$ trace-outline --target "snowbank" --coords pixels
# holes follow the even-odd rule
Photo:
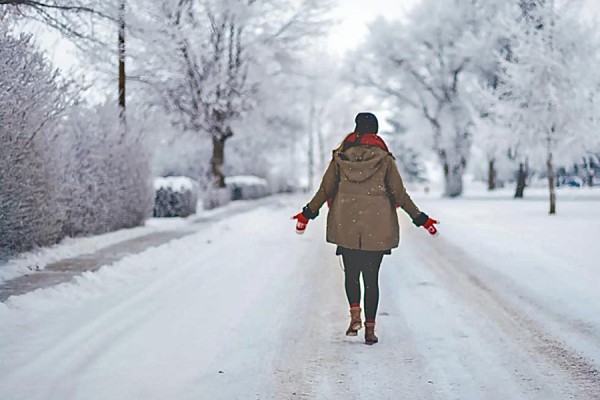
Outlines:
[[[34,271],[43,269],[48,265],[58,261],[83,255],[92,253],[101,249],[123,241],[141,236],[150,232],[152,228],[144,227],[138,227],[85,238],[66,238],[58,244],[47,248],[42,248],[29,252],[23,253],[11,259],[4,264],[0,264],[0,283],[19,276],[28,274]]]
[[[227,188],[214,188],[209,190],[204,193],[203,202],[203,208],[206,210],[210,210],[227,205],[231,200],[231,191]]]
[[[191,221],[180,220],[148,219],[143,227],[124,229],[100,235],[80,238],[65,238],[58,244],[50,247],[40,248],[33,251],[22,253],[12,258],[0,265],[0,284],[8,280],[43,269],[48,265],[67,259],[92,254],[98,251],[116,244],[156,232],[170,231],[190,228]]]

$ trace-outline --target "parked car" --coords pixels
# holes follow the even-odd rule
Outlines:
[[[558,178],[558,186],[567,185],[565,186],[574,187],[578,187],[576,188],[582,187],[584,183],[582,178],[578,176],[571,175],[567,175]]]

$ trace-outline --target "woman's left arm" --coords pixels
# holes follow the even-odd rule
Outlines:
[[[389,162],[388,169],[386,175],[386,188],[391,199],[395,205],[401,207],[411,218],[414,224],[418,227],[422,226],[429,231],[429,233],[433,235],[437,234],[437,230],[434,225],[439,223],[439,222],[431,218],[417,207],[406,191],[400,174],[394,159],[392,157]]]
[[[394,159],[390,157],[385,179],[386,187],[389,196],[392,201],[397,207],[401,207],[414,221],[419,220],[422,213],[412,200],[406,190]],[[425,222],[423,220],[418,226],[422,225]]]

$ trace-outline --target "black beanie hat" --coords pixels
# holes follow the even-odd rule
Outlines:
[[[363,134],[368,133],[378,133],[378,121],[375,115],[371,113],[359,113],[356,117],[355,121],[356,125],[355,132]]]

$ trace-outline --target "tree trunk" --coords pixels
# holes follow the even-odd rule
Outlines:
[[[126,120],[125,113],[126,104],[125,91],[126,78],[125,67],[125,31],[126,27],[125,18],[125,0],[120,0],[119,6],[118,35],[118,66],[119,80],[118,87],[119,91],[118,96],[119,100],[120,120],[123,126],[124,125]]]
[[[590,188],[594,186],[594,180],[595,164],[591,157],[589,158],[588,167],[588,176],[587,174],[588,185]]]
[[[449,197],[457,197],[461,195],[463,191],[463,178],[464,168],[460,165],[450,166],[445,162],[444,167],[445,189],[444,196]]]
[[[495,162],[494,158],[489,160],[488,181],[488,190],[491,191],[496,189],[496,180],[497,174],[495,168]]]
[[[555,182],[555,178],[553,164],[553,153],[549,151],[547,159],[547,169],[548,183],[549,193],[550,205],[549,214],[552,215],[556,214],[556,201]]]
[[[519,169],[517,179],[517,183],[515,195],[514,197],[517,198],[523,198],[524,194],[524,191],[526,187],[526,182],[527,174],[524,162],[519,164]]]
[[[222,171],[222,169],[224,162],[224,149],[225,139],[213,137],[213,152],[211,162],[213,179],[216,188],[225,188],[225,177]]]

